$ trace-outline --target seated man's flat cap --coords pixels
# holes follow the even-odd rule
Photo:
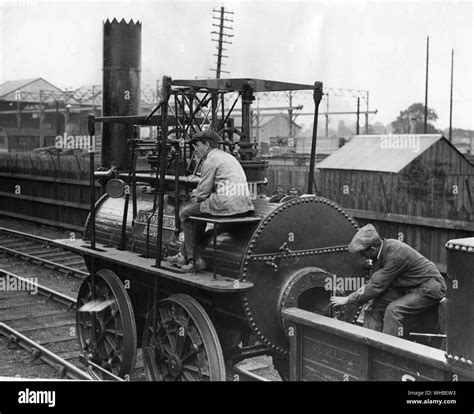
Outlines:
[[[348,251],[351,253],[357,253],[365,250],[370,247],[381,238],[372,224],[368,224],[363,227],[359,229],[348,246]]]
[[[193,144],[197,141],[205,142],[206,141],[212,142],[215,147],[220,141],[221,143],[221,138],[218,134],[217,132],[210,130],[204,130],[206,131],[201,131],[195,134],[191,140],[190,141],[191,144]]]

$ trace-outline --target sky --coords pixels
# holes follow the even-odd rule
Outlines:
[[[104,20],[115,18],[142,22],[142,85],[153,85],[165,74],[177,79],[214,76],[210,69],[215,67],[215,44],[211,40],[213,10],[223,6],[233,13],[232,44],[228,46],[225,70],[231,71],[228,77],[246,77],[312,84],[321,80],[326,87],[369,90],[370,110],[378,110],[377,115],[370,115],[370,122],[391,123],[400,112],[415,102],[424,102],[425,82],[426,36],[430,36],[430,56],[428,106],[436,111],[439,117],[436,127],[442,129],[449,127],[449,110],[451,50],[454,50],[453,127],[474,129],[473,114],[473,2],[469,1],[310,1],[172,1],[166,0],[144,1],[67,1],[55,2],[28,0],[0,0],[0,82],[17,79],[41,77],[60,87],[78,87],[83,85],[102,84],[102,25]],[[330,98],[330,110],[356,110],[355,98]],[[331,128],[337,128],[337,119],[331,119]],[[355,115],[346,119],[355,123]],[[311,107],[305,103],[305,110],[312,111]]]

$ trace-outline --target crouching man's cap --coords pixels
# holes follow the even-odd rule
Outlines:
[[[206,131],[201,131],[195,134],[191,140],[190,139],[190,144],[195,144],[197,140],[203,142],[207,141],[213,143],[215,147],[220,141],[221,143],[221,138],[215,131],[209,130],[204,130]]]
[[[348,246],[348,251],[351,253],[357,253],[365,250],[370,247],[380,239],[380,237],[372,224],[367,224],[367,225],[359,229]]]

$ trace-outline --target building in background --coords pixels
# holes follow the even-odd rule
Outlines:
[[[34,149],[54,146],[56,136],[65,134],[72,135],[81,135],[87,134],[87,115],[93,108],[87,103],[80,103],[74,96],[73,92],[65,91],[42,78],[29,79],[8,81],[0,85],[0,134],[2,141],[0,145],[9,152],[15,152],[30,151]]]
[[[354,137],[351,141],[317,165],[319,172],[321,194],[346,208],[405,215],[469,221],[474,220],[474,166],[466,157],[441,134],[428,135],[362,135]]]

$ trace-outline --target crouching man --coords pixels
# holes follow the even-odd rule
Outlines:
[[[194,194],[194,199],[184,205],[180,213],[180,217],[184,235],[184,243],[181,250],[177,255],[167,257],[167,261],[187,272],[204,269],[206,265],[202,257],[200,241],[205,231],[206,224],[201,222],[195,223],[197,234],[193,232],[194,226],[189,216],[236,216],[246,214],[254,209],[251,199],[245,172],[239,162],[234,156],[219,149],[218,145],[220,138],[216,132],[207,129],[194,135],[191,143],[203,161],[201,173],[201,178]]]
[[[364,304],[373,298],[373,304],[365,311],[364,320],[364,327],[383,332],[390,335],[403,336],[403,323],[408,316],[417,314],[439,303],[446,294],[446,283],[434,264],[408,245],[398,240],[392,239],[381,239],[373,225],[369,224],[360,229],[354,237],[348,247],[349,252],[361,254],[367,258],[372,259],[379,267],[367,284],[346,297],[331,297],[331,303],[336,306],[344,305],[348,303]]]

